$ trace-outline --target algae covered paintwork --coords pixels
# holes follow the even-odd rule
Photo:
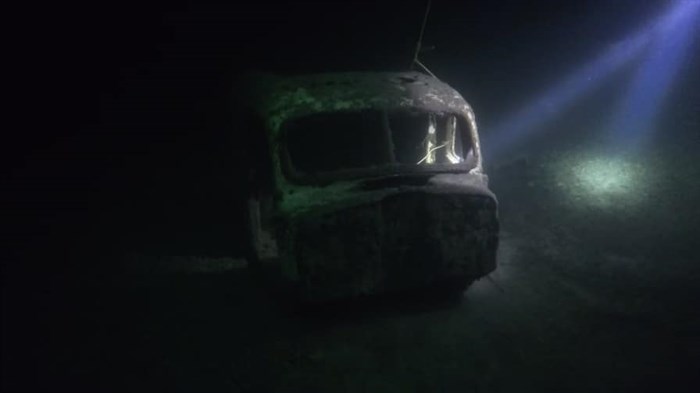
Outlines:
[[[263,160],[267,160],[266,170],[254,167],[248,211],[251,237],[251,258],[260,266],[272,271],[305,300],[321,301],[428,287],[461,289],[494,270],[498,235],[497,200],[487,186],[488,180],[482,169],[480,146],[474,112],[458,92],[436,78],[415,72],[400,73],[338,73],[287,77],[269,76],[257,78],[250,91],[255,116],[259,119],[260,129],[251,131],[264,134]],[[319,117],[348,119],[370,112],[370,119],[385,119],[377,131],[387,135],[376,148],[387,153],[387,159],[378,163],[338,168],[311,174],[298,169],[295,143],[306,134],[303,119]],[[322,149],[332,158],[334,146],[333,134],[365,130],[345,130],[341,121],[321,130],[324,143],[313,138],[301,143],[306,157]],[[418,119],[408,128],[427,131],[419,144],[405,142],[392,116],[403,119],[404,112],[413,114],[407,119]],[[399,141],[409,155],[422,148],[421,160],[398,162]],[[367,155],[367,143],[357,141],[356,156]],[[459,152],[460,157],[438,160],[435,155],[448,157],[447,149]],[[289,124],[301,123],[295,130]]]

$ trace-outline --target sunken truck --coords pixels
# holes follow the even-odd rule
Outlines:
[[[474,281],[487,275],[495,269],[499,226],[496,196],[488,189],[488,178],[484,172],[475,116],[470,106],[457,91],[438,79],[418,72],[388,73],[334,73],[288,77],[274,76],[256,76],[246,97],[250,109],[245,128],[250,133],[249,192],[247,211],[250,238],[249,259],[251,265],[280,280],[273,280],[306,301],[319,302],[416,289],[462,291]]]

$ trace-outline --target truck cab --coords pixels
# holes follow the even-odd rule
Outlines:
[[[366,72],[362,73],[335,73],[287,77],[269,76],[255,78],[248,96],[255,121],[250,130],[259,144],[258,157],[251,161],[247,216],[250,236],[250,259],[252,264],[272,273],[304,300],[318,302],[424,288],[450,288],[458,292],[495,269],[499,230],[497,199],[488,187],[488,179],[483,170],[477,125],[473,110],[457,91],[436,78],[415,72],[391,73]]]

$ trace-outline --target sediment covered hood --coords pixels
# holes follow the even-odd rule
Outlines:
[[[289,118],[317,112],[348,110],[358,110],[372,108],[390,108],[411,107],[437,112],[471,112],[471,108],[459,93],[450,86],[436,78],[416,72],[350,72],[346,73],[333,73],[286,77],[264,76],[256,78],[254,82],[256,94],[256,107],[266,119],[274,119],[274,123],[278,124]]]

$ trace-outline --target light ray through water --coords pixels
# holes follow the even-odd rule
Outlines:
[[[620,42],[594,60],[531,100],[531,104],[510,115],[504,116],[502,121],[494,126],[484,128],[488,131],[484,136],[487,156],[499,156],[524,140],[527,136],[531,136],[542,126],[570,107],[587,93],[601,85],[616,71],[645,53],[651,47],[652,57],[644,63],[633,87],[628,95],[632,96],[622,111],[623,115],[620,119],[632,119],[640,108],[647,109],[648,119],[652,118],[659,103],[668,88],[682,56],[687,50],[694,14],[700,1],[681,1],[674,3],[670,10],[627,39]],[[635,129],[629,125],[618,125],[617,129],[623,130]],[[670,35],[673,35],[672,45],[666,45]],[[665,66],[665,72],[659,72]],[[670,62],[677,66],[669,66]],[[649,94],[644,93],[651,90]]]

